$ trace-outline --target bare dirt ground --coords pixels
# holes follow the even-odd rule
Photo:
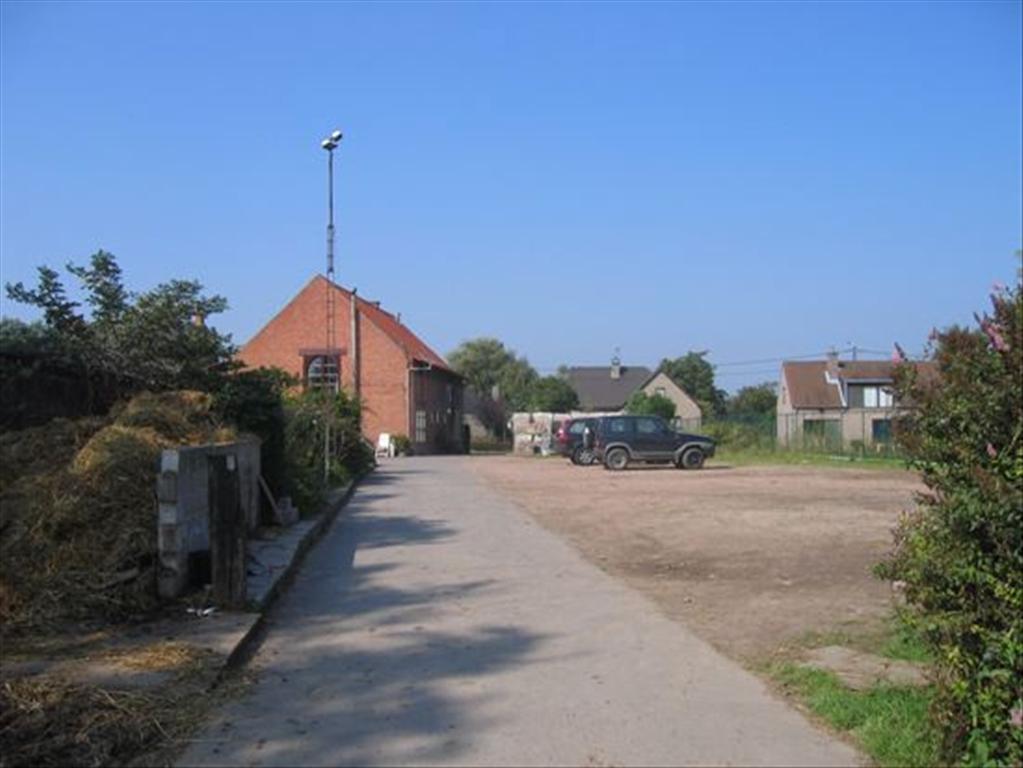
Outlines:
[[[574,467],[566,460],[493,456],[474,459],[472,469],[500,492],[516,502],[544,527],[566,538],[588,559],[650,597],[664,612],[725,653],[747,662],[759,662],[812,632],[871,631],[892,611],[891,587],[872,576],[871,569],[891,547],[891,531],[901,510],[911,507],[913,492],[922,488],[911,472],[789,466],[713,466],[697,472],[655,467],[612,473],[600,467]]]

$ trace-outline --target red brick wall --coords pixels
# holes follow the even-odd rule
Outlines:
[[[381,432],[409,435],[407,390],[408,382],[408,363],[404,350],[360,312],[359,334],[360,360],[360,385],[363,402],[363,434],[375,444]],[[301,378],[303,361],[299,350],[305,348],[322,348],[326,346],[326,280],[320,276],[310,281],[289,304],[263,327],[239,352],[239,359],[250,367],[277,366]],[[341,359],[342,384],[347,391],[352,391],[352,369],[350,353],[350,301],[347,295],[339,292],[336,298],[336,343],[344,349]]]

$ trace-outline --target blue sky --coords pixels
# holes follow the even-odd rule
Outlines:
[[[173,277],[196,277],[232,304],[217,325],[244,342],[324,264],[325,154],[317,144],[335,126],[347,134],[338,157],[338,280],[396,312],[443,354],[468,337],[496,335],[539,368],[606,362],[617,346],[626,362],[650,365],[693,349],[710,351],[726,388],[775,376],[775,363],[731,367],[728,363],[804,354],[853,343],[870,349],[922,349],[931,327],[966,322],[985,305],[992,282],[1013,280],[1021,241],[1021,3],[1015,2],[915,3],[517,4],[3,3],[0,87],[0,252],[3,281],[32,280],[35,266],[84,260],[100,246],[118,255],[130,287],[146,288]],[[4,314],[32,315],[4,300]]]

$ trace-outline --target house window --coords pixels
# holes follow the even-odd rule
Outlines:
[[[666,391],[664,387],[659,386],[655,388],[655,395],[664,396],[666,396]]]
[[[848,407],[853,408],[891,408],[894,404],[893,394],[886,385],[875,385],[849,384],[848,389]]]
[[[872,422],[872,439],[875,444],[890,444],[892,439],[891,428],[892,423],[890,419],[874,419]]]
[[[417,410],[415,416],[415,442],[421,444],[427,442],[427,415],[425,410]]]
[[[338,392],[340,384],[340,368],[338,358],[326,356],[317,356],[308,359],[306,367],[306,385],[308,389],[319,389],[331,392]]]

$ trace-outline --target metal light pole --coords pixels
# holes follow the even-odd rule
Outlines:
[[[321,142],[321,147],[328,152],[328,214],[327,231],[326,310],[326,358],[324,362],[324,369],[329,364],[333,365],[338,386],[340,385],[340,375],[336,343],[336,300],[334,286],[334,239],[333,152],[339,145],[343,135],[340,130],[336,130]],[[324,423],[324,484],[329,482],[331,451],[330,421],[331,411],[331,402],[328,397],[325,404]]]

